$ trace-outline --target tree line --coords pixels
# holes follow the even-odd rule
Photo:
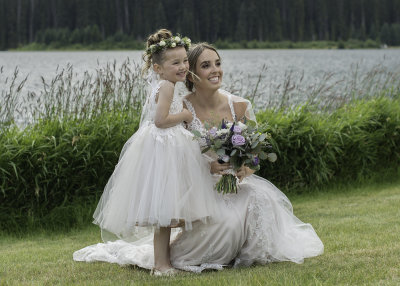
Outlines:
[[[116,42],[129,40],[144,41],[148,35],[162,26],[188,36],[194,41],[205,41],[214,42],[218,40],[237,42],[254,40],[259,41],[345,41],[349,39],[365,40],[369,39],[390,45],[400,45],[400,0],[193,0],[40,0],[0,0],[0,49],[9,49],[35,42],[49,44],[56,41],[59,45],[78,43],[85,44],[108,40]]]

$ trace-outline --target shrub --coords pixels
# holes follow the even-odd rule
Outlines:
[[[82,221],[87,222],[93,212],[93,205],[98,199],[117,162],[120,151],[124,143],[137,128],[138,124],[138,117],[129,117],[122,113],[107,113],[90,120],[52,120],[40,121],[34,125],[23,130],[14,127],[7,130],[3,130],[0,139],[0,229],[5,230],[22,231],[26,229],[41,226],[66,229],[74,225],[79,225]],[[86,212],[86,217],[82,216],[82,212]]]
[[[349,181],[362,179],[382,170],[397,169],[400,165],[400,100],[383,97],[366,100],[358,100],[342,107],[331,113],[317,112],[311,107],[306,105],[293,109],[289,112],[266,110],[257,114],[259,122],[268,122],[267,131],[271,133],[278,156],[278,161],[273,164],[263,161],[260,175],[272,181],[282,188],[293,190],[300,187],[309,186],[316,186],[333,182],[336,180]]]

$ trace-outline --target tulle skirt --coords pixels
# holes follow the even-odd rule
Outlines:
[[[133,236],[137,227],[160,227],[173,226],[184,223],[185,229],[190,231],[193,222],[208,222],[211,218],[219,216],[219,212],[208,164],[203,159],[197,141],[193,140],[193,135],[180,125],[165,129],[160,129],[151,123],[141,127],[127,142],[121,153],[119,161],[107,184],[94,214],[94,223],[99,225],[102,229],[112,233],[121,238]]]

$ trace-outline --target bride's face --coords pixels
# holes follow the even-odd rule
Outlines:
[[[221,65],[221,60],[218,55],[215,51],[209,49],[205,49],[201,54],[198,59],[196,64],[195,73],[198,77],[194,82],[196,88],[217,90],[221,87],[222,81],[223,71]]]

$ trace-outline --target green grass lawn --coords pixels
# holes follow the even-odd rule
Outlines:
[[[375,185],[345,189],[326,190],[322,192],[291,197],[295,213],[301,219],[312,224],[325,245],[325,253],[319,257],[308,259],[301,265],[287,262],[255,266],[248,268],[232,269],[194,274],[189,273],[170,278],[155,278],[149,275],[149,271],[131,267],[121,267],[117,265],[105,263],[90,263],[74,262],[71,255],[74,251],[88,245],[100,242],[100,235],[96,226],[90,226],[81,230],[73,230],[67,233],[43,233],[29,234],[21,238],[3,235],[0,239],[0,285],[53,285],[57,284],[68,285],[217,285],[400,285],[400,183],[387,185]]]

